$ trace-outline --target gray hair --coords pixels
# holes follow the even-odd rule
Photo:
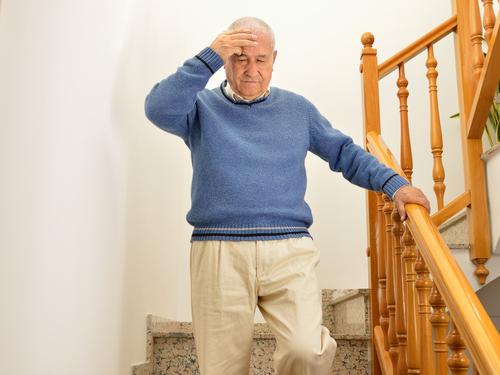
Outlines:
[[[273,31],[271,27],[267,23],[260,19],[255,17],[242,17],[233,22],[229,27],[228,30],[232,30],[242,28],[247,28],[253,30],[260,31],[265,33],[270,37],[271,45],[274,52],[275,49],[275,36]]]

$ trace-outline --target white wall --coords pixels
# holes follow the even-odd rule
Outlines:
[[[87,2],[11,0],[2,2],[0,13],[0,247],[0,373],[16,375],[53,374],[120,374],[120,362],[129,360],[121,357],[120,341],[126,340],[121,326],[126,252],[124,229],[127,208],[126,195],[127,151],[116,116],[121,111],[113,107],[116,68],[124,34],[125,18],[129,10],[124,1]]]
[[[263,18],[274,27],[277,38],[278,57],[272,84],[296,91],[311,99],[334,125],[362,144],[359,63],[361,33],[372,30],[381,61],[451,15],[449,2],[421,1],[378,1],[334,2],[326,0],[303,2],[236,1],[194,2],[120,0],[63,1],[3,0],[0,11],[0,144],[2,181],[0,199],[0,274],[2,306],[0,317],[0,372],[12,374],[126,374],[130,363],[145,360],[145,316],[148,312],[178,320],[190,320],[188,251],[191,228],[184,219],[189,208],[191,168],[189,151],[181,140],[156,128],[143,117],[143,100],[151,86],[211,42],[234,19],[247,14]],[[309,184],[306,199],[312,208],[315,221],[310,230],[323,253],[319,273],[322,288],[355,288],[368,286],[363,192],[329,170],[325,162],[311,154],[307,159]],[[463,189],[457,123],[447,117],[458,110],[451,37],[436,47],[443,128],[445,139],[445,164],[451,199]],[[414,150],[415,180],[431,195],[432,177],[421,170],[429,171],[432,164],[428,143],[428,104],[424,61],[421,57],[407,69],[410,86],[411,135],[420,148]],[[380,85],[384,90],[394,89],[392,95],[382,95],[382,118],[388,144],[397,152],[397,105],[394,75]],[[222,69],[207,85],[214,88],[224,78]]]

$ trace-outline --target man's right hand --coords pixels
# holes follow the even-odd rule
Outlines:
[[[243,51],[243,47],[253,47],[257,45],[257,35],[253,34],[251,30],[247,29],[236,29],[234,30],[226,31],[218,35],[215,39],[210,46],[222,59],[226,63],[227,59],[234,54],[241,55]]]

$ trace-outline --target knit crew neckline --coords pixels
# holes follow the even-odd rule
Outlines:
[[[255,100],[249,101],[245,101],[233,100],[235,99],[229,97],[226,92],[224,88],[227,83],[227,79],[220,84],[219,88],[223,96],[231,102],[231,103],[241,105],[247,105],[249,106],[255,104],[260,103],[266,100],[272,95],[272,91],[275,91],[271,89],[269,95],[261,97]]]

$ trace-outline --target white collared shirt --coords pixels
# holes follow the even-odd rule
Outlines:
[[[263,98],[268,96],[270,93],[270,88],[269,88],[260,95],[253,99],[246,99],[235,93],[228,82],[226,80],[226,84],[222,86],[224,87],[225,92],[229,97],[235,101],[252,102]]]

